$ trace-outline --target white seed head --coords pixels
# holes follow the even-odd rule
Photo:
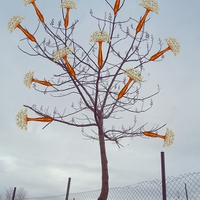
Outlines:
[[[160,10],[158,3],[154,0],[143,0],[141,1],[143,2],[138,5],[142,6],[147,9],[152,10],[150,11],[157,13],[155,14],[159,14],[159,10]]]
[[[173,131],[171,129],[167,128],[165,136],[164,144],[163,147],[168,147],[173,144],[175,139],[175,135]]]
[[[72,0],[63,0],[60,6],[60,7],[64,8],[77,9],[76,7],[76,3]]]
[[[132,68],[128,68],[130,69],[126,69],[124,73],[125,74],[129,77],[134,79],[134,81],[139,82],[137,83],[141,84],[142,78],[141,72],[136,69]]]
[[[97,41],[110,42],[111,41],[110,38],[109,34],[107,32],[100,30],[99,31],[95,31],[90,37],[90,40],[88,41],[93,42],[99,42]]]
[[[25,6],[35,1],[36,0],[23,0],[24,4],[24,6]]]
[[[174,38],[168,37],[169,38],[165,38],[165,42],[166,41],[168,45],[171,49],[175,56],[180,52],[180,45],[178,41]]]
[[[8,23],[8,29],[10,32],[11,34],[12,32],[17,26],[17,25],[21,23],[21,22],[24,18],[25,17],[18,15],[16,15],[11,18],[10,19]]]
[[[30,89],[31,86],[34,73],[34,71],[29,71],[29,72],[25,74],[24,79],[24,84],[26,87]]]
[[[16,116],[16,123],[20,129],[21,128],[23,130],[27,130],[27,119],[26,121],[27,117],[27,109],[22,109],[24,110],[19,111]]]
[[[63,47],[62,47],[57,50],[53,53],[53,57],[54,61],[56,61],[69,54],[73,53],[73,52],[69,47],[65,46]]]

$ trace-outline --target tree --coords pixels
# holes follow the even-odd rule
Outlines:
[[[22,188],[20,188],[16,190],[15,198],[13,199],[18,200],[25,200],[27,197],[27,192]],[[5,200],[12,200],[13,192],[13,188],[11,187],[7,188],[6,189],[6,193]]]
[[[29,89],[32,84],[36,91],[56,97],[62,97],[72,101],[70,105],[69,102],[62,112],[56,108],[51,111],[48,108],[44,109],[37,106],[24,105],[25,109],[21,110],[17,115],[16,122],[21,129],[27,130],[27,123],[31,121],[47,122],[44,128],[53,122],[57,122],[81,128],[83,135],[91,139],[98,140],[100,150],[102,174],[102,183],[101,192],[98,200],[106,200],[108,195],[109,187],[109,177],[105,141],[111,141],[116,143],[119,147],[122,146],[121,140],[124,138],[131,138],[144,135],[150,137],[159,137],[164,139],[164,146],[168,146],[172,144],[174,139],[174,134],[172,130],[168,129],[165,135],[160,135],[156,132],[166,125],[153,126],[150,130],[146,130],[146,123],[138,126],[136,115],[140,113],[145,112],[152,108],[153,103],[151,98],[159,93],[160,87],[153,93],[141,98],[140,93],[143,81],[142,74],[147,64],[156,60],[162,60],[165,52],[170,50],[176,55],[179,51],[179,43],[173,38],[167,38],[164,44],[159,40],[158,53],[153,52],[154,38],[145,29],[145,24],[149,21],[147,17],[150,11],[158,14],[159,8],[158,4],[153,0],[142,0],[141,6],[145,8],[145,12],[139,21],[130,17],[124,20],[120,14],[126,2],[125,0],[115,0],[112,4],[109,0],[104,0],[105,8],[107,7],[107,11],[104,16],[96,16],[91,9],[90,14],[91,18],[97,22],[98,30],[91,34],[89,44],[86,48],[77,37],[81,35],[75,31],[80,21],[70,19],[70,13],[72,9],[76,9],[76,3],[72,0],[61,0],[61,8],[62,18],[56,26],[54,18],[49,25],[36,5],[35,0],[24,0],[25,5],[32,4],[35,10],[39,20],[34,33],[32,34],[21,25],[23,17],[18,15],[11,18],[8,24],[8,28],[11,32],[17,27],[27,36],[21,40],[28,45],[23,48],[18,46],[21,51],[30,56],[40,56],[49,61],[55,63],[58,67],[58,73],[54,75],[51,81],[43,80],[35,78],[34,71],[30,71],[25,75],[24,82]],[[132,115],[133,120],[132,124],[126,127],[123,125],[122,116]],[[28,117],[27,110],[33,111],[39,117],[35,118]],[[36,39],[41,37],[41,32],[46,35],[42,40]],[[168,46],[163,50],[161,47]],[[112,125],[117,122],[118,126]]]

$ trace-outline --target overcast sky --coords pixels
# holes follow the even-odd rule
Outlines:
[[[50,106],[54,107],[58,101],[47,95],[43,96],[32,89],[28,90],[23,84],[24,74],[31,70],[35,70],[38,76],[50,79],[53,74],[57,72],[56,66],[41,58],[29,57],[18,50],[19,40],[25,36],[17,29],[11,35],[7,29],[7,23],[10,17],[17,14],[27,17],[23,22],[24,26],[33,31],[37,22],[35,13],[31,5],[24,7],[22,0],[7,0],[1,2],[0,13],[0,23],[1,31],[0,44],[1,48],[0,61],[1,70],[0,77],[1,83],[0,92],[1,96],[0,113],[0,194],[5,195],[5,188],[11,187],[24,188],[27,192],[29,197],[58,195],[65,193],[68,177],[72,177],[71,186],[71,192],[79,192],[100,189],[101,179],[99,150],[98,141],[85,140],[81,133],[80,129],[73,128],[62,124],[53,123],[42,131],[43,124],[37,123],[29,123],[27,131],[23,131],[16,126],[15,119],[17,112],[23,108],[23,104],[33,104]],[[141,120],[148,121],[150,125],[167,123],[167,127],[171,128],[175,133],[175,142],[170,148],[163,148],[163,141],[159,139],[148,139],[140,137],[123,141],[124,148],[118,148],[115,144],[107,143],[107,153],[109,165],[110,187],[131,185],[141,181],[160,179],[160,152],[165,151],[166,171],[167,176],[175,176],[186,173],[199,172],[200,166],[200,135],[199,131],[200,109],[200,36],[200,28],[199,17],[200,3],[196,0],[159,0],[160,14],[150,13],[150,21],[146,27],[147,32],[154,35],[155,40],[173,37],[177,39],[181,46],[180,54],[175,57],[172,52],[166,52],[164,61],[154,63],[149,66],[147,80],[149,84],[149,89],[156,88],[158,83],[162,91],[153,99],[154,105],[152,109],[143,115]],[[93,31],[98,29],[91,19],[88,14],[91,7],[96,15],[104,16],[104,0],[90,0],[84,1],[76,0],[77,9],[71,12],[71,20],[79,18],[82,30],[80,37],[87,41]],[[60,0],[37,0],[37,4],[44,16],[46,21],[51,22],[52,18],[58,19],[61,17]],[[123,11],[124,15],[130,15],[138,20],[144,13],[144,8],[138,6],[140,0],[126,0]],[[165,134],[165,127],[159,133]],[[108,1],[114,5],[114,0]],[[128,120],[125,115],[123,120]]]

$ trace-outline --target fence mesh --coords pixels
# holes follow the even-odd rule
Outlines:
[[[162,184],[161,180],[155,180],[153,181],[147,181],[138,183],[133,185],[122,187],[110,188],[109,191],[108,200],[162,200]],[[179,177],[175,177],[171,176],[166,179],[166,188],[167,200],[200,200],[200,172],[196,173],[193,173],[181,175]],[[69,195],[69,200],[97,200],[101,190],[93,190],[95,191],[90,191],[77,193],[73,193]],[[28,200],[65,200],[65,194],[63,195],[47,197],[33,198],[28,198]]]

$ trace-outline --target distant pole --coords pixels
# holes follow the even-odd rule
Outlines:
[[[12,196],[12,200],[16,199],[15,198],[16,188],[15,186],[13,192]]]
[[[68,178],[68,182],[67,189],[66,196],[65,200],[68,200],[70,187],[71,179],[72,178]]]
[[[187,184],[185,182],[185,190],[186,196],[186,200],[188,200],[188,195],[187,188]]]
[[[166,200],[166,185],[165,170],[165,161],[164,152],[161,152],[161,168],[162,182],[162,192],[163,200]]]

